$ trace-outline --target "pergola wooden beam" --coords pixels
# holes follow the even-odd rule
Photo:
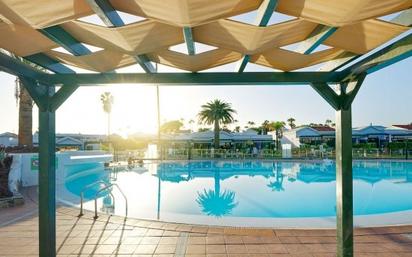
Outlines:
[[[318,25],[311,33],[306,40],[301,43],[297,49],[297,52],[304,54],[309,54],[311,53],[328,38],[337,30],[337,28],[324,25]]]
[[[278,3],[278,0],[264,0],[261,4],[258,10],[257,16],[255,21],[255,25],[261,27],[266,27]],[[238,63],[236,67],[237,72],[243,72],[246,67],[246,66],[250,59],[250,55],[245,55]]]
[[[92,53],[89,49],[63,29],[63,28],[58,25],[50,27],[39,30],[40,32],[58,44],[66,50],[72,54],[76,56],[86,55]]]
[[[125,25],[122,19],[117,12],[112,6],[109,1],[105,0],[86,0],[87,2],[93,10],[101,19],[107,26],[112,27],[120,27]],[[136,61],[142,68],[146,73],[153,73],[157,71],[146,55],[138,55],[134,57]]]
[[[51,85],[66,84],[71,83],[83,86],[92,86],[118,83],[129,84],[176,85],[209,85],[213,86],[226,85],[268,85],[291,84],[307,84],[315,82],[323,82],[338,83],[347,74],[342,72],[247,72],[243,73],[225,72],[215,72],[213,73],[155,73],[151,74],[141,73],[118,73],[82,74],[41,74],[37,76],[37,79]]]
[[[195,46],[193,37],[192,28],[188,27],[184,27],[183,29],[183,33],[185,42],[188,52],[189,55],[195,55]]]
[[[42,53],[37,53],[39,54],[36,54],[24,57],[24,59],[25,59],[33,63],[53,72],[58,73],[75,73],[75,71],[69,68],[58,61]]]

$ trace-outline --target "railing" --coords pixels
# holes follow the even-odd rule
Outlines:
[[[84,196],[84,192],[96,185],[104,185],[104,187],[98,190],[96,193],[94,197],[94,201],[95,211],[94,219],[98,219],[97,210],[97,202],[98,196],[101,192],[109,189],[113,187],[116,187],[119,191],[120,193],[123,197],[125,201],[125,209],[126,207],[125,214],[126,218],[128,214],[128,201],[126,196],[124,193],[117,184],[108,183],[108,182],[101,180],[99,180],[84,187],[80,194],[81,201],[80,204],[80,212],[79,217],[83,216],[84,215],[83,210]],[[113,200],[113,206],[115,206],[115,198],[111,190],[109,192]]]
[[[261,149],[254,152],[250,148],[237,150],[233,149],[214,149],[167,148],[159,153],[163,160],[198,160],[215,158],[226,159],[282,159],[282,151],[271,149]],[[409,150],[407,155],[405,149],[396,150],[371,148],[369,149],[357,148],[353,148],[352,153],[354,159],[388,158],[403,159],[412,158],[412,150]],[[307,149],[299,148],[294,148],[292,151],[292,158],[305,159],[335,159],[335,150],[330,148],[321,150],[308,148]],[[119,161],[127,161],[131,156],[133,160],[144,159],[144,150],[139,150],[137,151],[128,151],[124,153],[119,153]]]
[[[102,185],[107,186],[111,184],[107,182],[102,180],[100,180],[93,183],[89,184],[83,188],[80,194],[81,201],[80,202],[80,212],[79,217],[83,216],[84,215],[83,210],[84,196],[84,192],[85,192],[92,187],[96,185]],[[111,195],[114,200],[113,194],[110,192]]]
[[[105,190],[107,190],[113,187],[116,187],[119,191],[123,197],[125,201],[125,215],[127,218],[128,212],[128,201],[126,196],[117,184],[110,184],[106,186],[97,191],[95,195],[94,200],[95,212],[94,219],[96,219],[98,218],[97,209],[97,198],[98,194]],[[114,203],[114,199],[113,197],[113,201]],[[111,195],[111,192],[110,193]]]

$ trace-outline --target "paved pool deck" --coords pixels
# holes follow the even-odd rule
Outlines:
[[[57,244],[58,256],[122,256],[159,257],[256,257],[331,257],[336,256],[336,241],[335,230],[331,229],[261,229],[225,227],[203,226],[152,221],[101,214],[97,220],[93,220],[93,213],[88,212],[79,219],[79,209],[69,207],[59,206],[57,210]],[[36,188],[31,188],[25,191],[26,201],[24,206],[0,210],[0,257],[23,256],[27,257],[38,256],[38,222],[36,196]],[[365,228],[356,228],[355,233],[355,257],[371,256],[376,257],[412,257],[412,225]]]

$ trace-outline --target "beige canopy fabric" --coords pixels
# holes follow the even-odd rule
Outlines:
[[[43,28],[62,23],[89,15],[94,14],[90,7],[85,0],[0,0],[0,14],[13,23],[21,25],[28,25],[36,29]]]
[[[327,45],[347,50],[348,51],[359,54],[363,54],[373,49],[395,37],[409,29],[406,27],[397,25],[382,21],[371,19],[373,20],[369,20],[351,25],[344,26],[338,29],[332,36],[325,40],[324,44]]]
[[[244,56],[248,55],[253,63],[275,69],[291,71],[336,59],[344,59],[369,52],[411,28],[377,19],[412,7],[412,0],[280,0],[272,17],[282,13],[292,16],[289,20],[264,27],[249,24],[258,14],[258,9],[264,1],[260,0],[107,0],[115,10],[145,18],[141,21],[118,27],[108,27],[83,22],[78,19],[95,14],[90,5],[90,0],[0,0],[0,47],[22,57],[28,57],[34,54],[44,54],[60,63],[98,72],[105,72],[129,65],[135,64],[138,56],[145,55],[152,61],[180,69],[195,72],[238,61]],[[60,39],[46,36],[41,30],[53,26],[58,26],[69,34],[78,42],[101,48],[101,51],[79,56],[55,51],[57,47],[71,48]],[[293,45],[310,39],[319,24],[338,28],[321,43],[332,48],[305,55],[291,50]],[[185,42],[183,27],[191,29],[193,40],[217,48],[206,52],[189,55],[170,50],[170,48]],[[245,23],[237,21],[236,15],[243,15]]]
[[[105,50],[101,50],[88,55],[80,56],[74,56],[69,54],[53,51],[54,50],[45,52],[48,56],[66,64],[80,68],[93,71],[100,72],[107,72],[119,68],[131,65],[136,63],[136,61],[133,57],[129,55],[111,51]]]
[[[326,0],[279,0],[276,11],[289,15],[299,17],[318,23],[335,27],[339,27],[363,21],[369,19],[387,15],[388,14],[411,8],[412,4],[412,0]]]
[[[243,23],[230,20],[222,20],[204,25],[199,26],[194,28],[194,38],[198,41],[206,44],[229,49],[240,52],[244,54],[252,54],[261,52],[269,48],[273,48],[291,44],[304,40],[315,28],[317,24],[303,20],[296,19],[294,20],[285,22],[265,27],[259,27]]]
[[[185,26],[191,27],[206,23],[223,18],[233,16],[255,10],[258,8],[262,1],[260,0],[109,0],[115,8],[121,11],[139,16],[153,19],[182,27]]]
[[[58,47],[58,45],[33,28],[26,26],[4,23],[6,22],[0,22],[0,48],[6,49],[11,52],[19,56],[25,56],[34,54],[52,49]]]
[[[177,68],[184,70],[195,72],[212,68],[218,66],[237,61],[243,56],[239,53],[227,50],[219,49],[215,49],[210,51],[205,52],[195,55],[188,55],[173,51],[169,50],[160,51],[160,52],[151,54],[148,56],[152,61],[169,66]]]
[[[278,49],[269,50],[269,51],[251,56],[251,62],[261,65],[277,69],[284,71],[290,71],[299,69],[311,66],[328,61],[337,57],[342,54],[345,50],[333,49],[333,48],[317,52],[307,55],[291,51],[278,48]]]
[[[109,28],[78,21],[69,22],[61,25],[63,28],[78,40],[85,43],[99,47],[131,54],[142,54],[155,51],[160,49],[179,44],[184,42],[182,31],[180,28],[150,20],[145,20],[140,22],[117,28]]]

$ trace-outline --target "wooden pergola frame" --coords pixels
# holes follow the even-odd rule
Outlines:
[[[351,105],[366,76],[385,67],[412,56],[412,34],[409,34],[371,55],[355,63],[350,65],[359,56],[347,55],[345,61],[338,60],[331,71],[305,72],[242,72],[250,58],[247,54],[241,60],[237,71],[229,73],[157,73],[145,55],[135,56],[136,61],[147,73],[132,73],[124,74],[116,73],[78,74],[44,55],[33,55],[26,59],[40,64],[54,73],[46,73],[0,52],[0,70],[19,77],[32,97],[39,109],[39,253],[41,257],[56,257],[56,214],[55,183],[56,179],[55,154],[55,125],[56,111],[79,86],[90,86],[126,83],[138,86],[142,84],[184,86],[208,85],[215,86],[230,85],[237,86],[241,85],[268,86],[284,84],[292,85],[299,84],[309,85],[321,95],[332,107],[336,112],[336,147],[337,257],[353,257],[353,193],[352,162],[352,123]],[[111,26],[120,26],[124,24],[111,6],[105,1],[88,0],[93,9],[105,23]],[[324,26],[317,28],[301,48],[302,53],[308,54],[337,29],[331,27]],[[70,44],[74,39],[57,28],[51,28],[42,30],[42,33],[53,39],[58,34],[59,42],[74,54],[84,53],[85,49]],[[256,22],[257,26],[266,26],[271,14],[275,8],[277,1],[264,1]],[[196,54],[191,27],[184,27],[183,31],[186,44],[190,55]],[[410,9],[397,18],[403,24],[410,26],[412,17]],[[340,85],[337,90],[332,88],[330,84]],[[349,67],[336,71],[341,67],[349,65]]]

